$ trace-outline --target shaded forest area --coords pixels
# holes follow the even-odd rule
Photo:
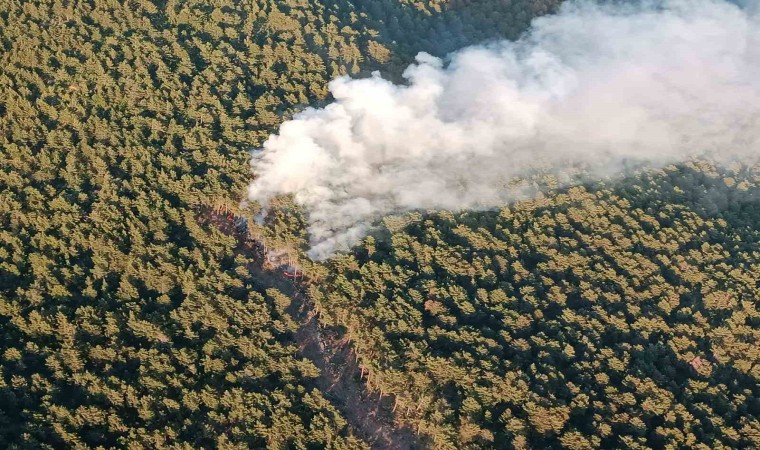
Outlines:
[[[297,110],[328,100],[327,82],[340,74],[360,75],[378,69],[396,76],[420,49],[440,55],[467,44],[500,37],[517,37],[533,17],[554,10],[559,1],[502,0],[233,1],[0,0],[0,448],[386,448],[397,444],[361,428],[345,400],[359,395],[382,404],[377,429],[386,434],[383,416],[418,434],[418,446],[433,448],[625,447],[634,448],[755,448],[760,446],[758,272],[758,167],[715,168],[706,162],[646,175],[615,186],[590,186],[555,192],[491,213],[436,213],[386,220],[386,226],[354,252],[322,266],[301,261],[310,281],[315,316],[304,321],[290,290],[256,269],[262,255],[207,212],[218,210],[249,221],[257,211],[238,205],[249,179],[248,153]],[[254,237],[295,252],[305,241],[304,218],[284,204]],[[321,333],[330,345],[351,344],[314,354],[301,347]],[[331,376],[347,379],[343,395],[324,383]],[[339,358],[358,361],[346,373],[332,372]]]

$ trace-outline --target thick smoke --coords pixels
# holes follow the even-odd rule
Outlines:
[[[723,1],[695,0],[609,6],[568,2],[558,14],[534,20],[531,31],[517,42],[501,42],[466,48],[442,60],[421,52],[404,74],[407,83],[399,86],[376,75],[366,79],[338,78],[329,85],[335,102],[322,109],[307,109],[282,125],[252,157],[255,180],[250,186],[249,197],[265,206],[273,196],[292,193],[309,215],[313,257],[319,259],[356,242],[366,233],[369,222],[384,214],[417,209],[494,208],[515,197],[514,191],[504,188],[509,179],[531,171],[537,163],[560,168],[579,164],[595,175],[609,175],[632,161],[663,164],[694,156],[756,158],[760,150],[760,21],[747,10]]]

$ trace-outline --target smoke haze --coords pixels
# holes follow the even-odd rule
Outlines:
[[[443,60],[421,53],[404,74],[407,83],[398,86],[376,75],[366,79],[337,78],[329,85],[335,102],[322,109],[309,108],[288,121],[252,157],[254,177],[248,197],[265,207],[273,196],[292,193],[309,215],[313,259],[322,259],[359,241],[372,221],[385,214],[418,209],[483,209],[497,207],[519,195],[504,186],[511,178],[529,173],[538,163],[559,168],[580,165],[596,176],[610,175],[632,161],[667,165],[696,155],[757,161],[760,145],[760,20],[747,9],[720,0],[648,2],[644,5],[602,6],[584,2],[567,2],[556,15],[535,19],[530,32],[517,42],[501,42],[462,49]]]

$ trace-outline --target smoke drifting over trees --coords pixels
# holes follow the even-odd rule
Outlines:
[[[520,194],[505,187],[511,178],[525,174],[539,164],[552,167],[583,166],[590,175],[610,175],[629,163],[666,164],[698,155],[714,158],[757,160],[760,146],[760,20],[748,10],[723,1],[660,1],[636,6],[601,6],[584,2],[566,3],[557,15],[535,19],[531,31],[517,42],[500,42],[466,48],[444,60],[422,53],[404,73],[407,83],[399,86],[376,75],[366,79],[338,78],[329,85],[335,101],[323,109],[307,109],[286,123],[252,157],[255,179],[249,190],[249,197],[265,206],[273,196],[292,193],[309,215],[313,257],[320,259],[358,241],[366,232],[370,222],[383,214],[419,209],[493,208]]]

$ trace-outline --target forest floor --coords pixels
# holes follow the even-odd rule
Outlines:
[[[312,301],[305,292],[308,279],[296,281],[285,276],[279,269],[267,267],[263,246],[256,245],[236,231],[229,216],[206,211],[203,215],[206,222],[214,225],[224,233],[235,237],[239,243],[237,250],[256,261],[248,268],[257,285],[267,288],[276,288],[291,298],[292,302],[288,312],[299,327],[294,337],[301,356],[311,361],[321,372],[314,384],[336,407],[347,421],[352,434],[366,441],[373,450],[410,450],[423,447],[411,428],[397,424],[393,412],[394,398],[390,396],[381,397],[378,392],[370,391],[361,379],[361,371],[350,344],[336,331],[321,327]]]
[[[394,400],[391,396],[381,397],[378,392],[370,391],[361,379],[361,372],[350,344],[340,337],[337,332],[321,327],[310,300],[303,293],[297,292],[293,295],[294,307],[301,309],[294,315],[300,326],[295,338],[300,348],[300,353],[315,364],[320,370],[320,375],[317,380],[317,386],[324,395],[333,402],[346,418],[356,434],[370,444],[373,449],[408,450],[421,447],[413,431],[407,427],[399,426],[394,420],[393,408]]]

